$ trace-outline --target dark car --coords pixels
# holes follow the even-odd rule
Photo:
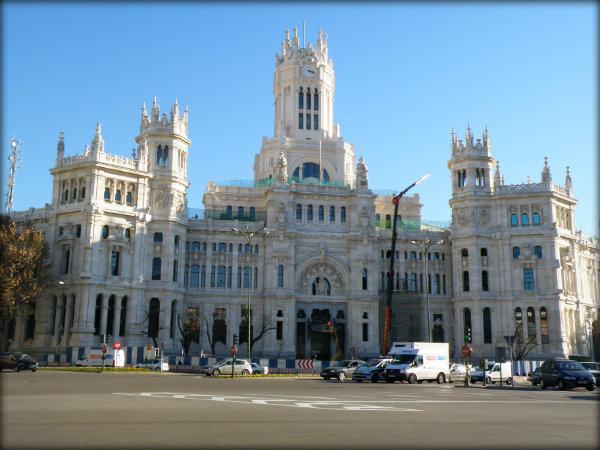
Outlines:
[[[593,391],[595,387],[595,380],[591,372],[585,369],[579,362],[562,358],[557,358],[552,360],[544,362],[540,369],[540,380],[539,384],[542,389],[553,386],[557,386],[562,390],[577,387],[585,387],[588,391]]]
[[[533,386],[535,386],[539,384],[541,376],[540,373],[540,367],[537,367],[534,371],[529,373],[528,376],[529,380]]]
[[[587,370],[591,372],[594,377],[596,381],[596,386],[600,388],[600,363],[596,362],[581,362],[581,365]]]
[[[353,373],[357,368],[365,363],[365,361],[359,360],[344,360],[337,363],[333,366],[321,370],[321,375],[325,380],[329,380],[331,378],[337,378],[341,381],[343,381],[349,376],[351,377]]]
[[[38,362],[34,360],[27,354],[22,353],[18,352],[6,352],[0,354],[0,371],[4,369],[10,369],[15,371],[26,370],[30,370],[34,373],[38,368]]]

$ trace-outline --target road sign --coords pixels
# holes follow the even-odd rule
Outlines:
[[[234,345],[230,347],[230,352],[233,356],[234,355],[236,354],[238,349],[237,346]]]
[[[108,346],[104,345],[103,344],[102,351],[103,354],[107,352],[107,347]]]
[[[471,355],[472,349],[467,345],[466,345],[461,348],[461,352],[462,356],[467,357]]]
[[[121,346],[120,341],[119,343],[118,341],[114,343],[114,348],[118,350],[119,348],[120,350]]]
[[[147,347],[148,352],[149,351],[152,350],[152,345],[149,344]]]

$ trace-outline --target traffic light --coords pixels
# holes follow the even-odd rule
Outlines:
[[[469,327],[465,328],[465,332],[464,336],[465,344],[470,343],[472,342],[471,337],[471,329],[472,328]]]
[[[233,337],[233,345],[238,345],[239,341],[238,339],[238,335],[236,334],[234,334]]]

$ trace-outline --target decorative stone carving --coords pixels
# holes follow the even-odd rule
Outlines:
[[[368,169],[364,161],[364,158],[361,156],[357,165],[356,170],[356,183],[357,189],[368,189]]]
[[[326,262],[319,261],[306,268],[299,278],[298,286],[299,290],[310,293],[312,293],[312,284],[314,280],[320,277],[325,278],[329,281],[331,289],[331,295],[342,293],[345,287],[345,283],[343,282],[343,278],[336,268]],[[326,287],[326,283],[317,283],[320,286]]]
[[[279,185],[287,183],[288,172],[287,171],[287,161],[283,153],[284,152],[280,152],[279,156],[275,164],[275,182]]]
[[[278,210],[276,219],[277,223],[277,228],[284,231],[286,230],[287,218],[287,213],[283,202],[281,202]]]
[[[485,226],[488,225],[489,221],[489,216],[487,211],[485,210],[481,210],[477,212],[476,217],[476,221],[477,225],[481,226]]]
[[[167,206],[168,202],[168,195],[166,190],[165,189],[161,189],[160,191],[154,193],[154,202],[153,200],[154,207],[159,208],[164,208]]]

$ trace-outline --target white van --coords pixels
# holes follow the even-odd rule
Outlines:
[[[406,342],[404,343],[394,343],[389,353],[393,360],[385,367],[385,381],[392,383],[397,380],[401,381],[407,381],[411,384],[424,381],[436,381],[441,384],[449,380],[449,343],[436,343]]]
[[[102,351],[98,349],[87,351],[83,356],[83,357],[77,360],[74,365],[77,367],[102,367]],[[117,350],[111,349],[106,352],[104,365],[110,367],[124,367],[125,361],[124,350],[121,349]]]
[[[488,362],[488,369],[485,370],[485,379],[487,384],[492,384],[500,381],[500,377],[508,386],[512,383],[512,365],[510,361],[502,363],[494,362]],[[483,381],[484,375],[482,368],[471,372],[471,382]]]

